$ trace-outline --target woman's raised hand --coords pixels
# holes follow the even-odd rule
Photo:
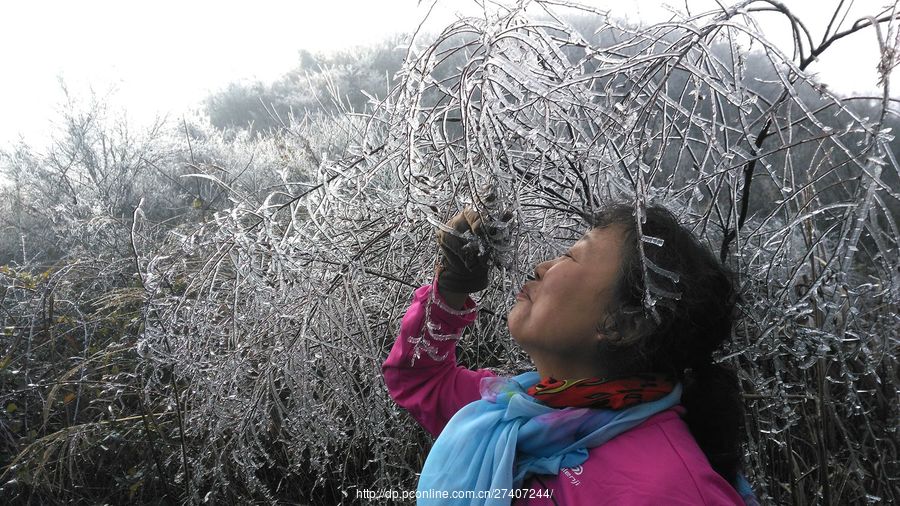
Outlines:
[[[506,212],[498,219],[469,205],[448,221],[445,228],[439,229],[437,236],[442,254],[441,263],[438,268],[438,287],[442,295],[446,296],[451,293],[464,294],[480,291],[487,287],[493,249],[505,247],[509,244],[508,225],[513,216],[511,212]]]
[[[489,254],[482,238],[482,218],[474,208],[468,206],[446,223],[449,230],[439,229],[437,235],[438,242],[441,249],[442,257],[437,273],[438,279],[438,287],[442,295],[446,296],[451,293],[459,293],[466,294],[482,290],[488,286]]]

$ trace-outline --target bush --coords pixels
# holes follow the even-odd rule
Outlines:
[[[515,372],[530,365],[508,336],[503,314],[534,263],[560,251],[586,227],[585,216],[605,201],[626,198],[640,205],[664,202],[741,275],[744,317],[732,343],[716,357],[739,368],[748,413],[746,466],[763,502],[830,504],[896,501],[897,354],[898,248],[893,198],[897,196],[889,100],[872,103],[834,96],[803,72],[816,51],[867,26],[831,29],[820,47],[804,48],[792,62],[751,29],[753,11],[734,9],[648,27],[630,27],[596,16],[597,35],[585,36],[560,17],[536,20],[517,7],[455,22],[405,62],[390,93],[366,114],[282,116],[266,137],[238,128],[219,130],[200,117],[149,132],[142,142],[129,144],[91,113],[70,115],[68,133],[45,155],[23,146],[3,157],[12,182],[2,193],[9,218],[0,278],[5,283],[2,366],[4,493],[22,502],[232,502],[354,503],[356,489],[413,488],[430,438],[388,398],[379,371],[414,288],[430,280],[436,258],[432,229],[489,185],[516,214],[516,245],[481,298],[480,318],[464,337],[461,356],[466,365]],[[647,300],[670,296],[650,285]],[[896,52],[884,46],[887,67]]]

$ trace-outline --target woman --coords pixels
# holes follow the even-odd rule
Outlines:
[[[730,337],[736,296],[729,271],[662,207],[647,207],[640,232],[664,241],[640,241],[633,207],[617,203],[594,215],[592,227],[566,254],[536,266],[534,278],[525,284],[508,316],[509,332],[531,358],[537,371],[504,379],[487,370],[472,371],[455,364],[455,345],[464,328],[475,320],[477,307],[467,294],[487,287],[487,255],[465,239],[482,233],[477,213],[468,208],[447,224],[459,233],[438,233],[444,257],[434,284],[418,289],[401,325],[401,332],[382,368],[391,397],[437,438],[423,468],[417,493],[421,503],[480,504],[755,504],[749,485],[740,474],[742,405],[735,373],[712,362],[712,352]],[[649,311],[645,302],[645,282],[659,295]]]

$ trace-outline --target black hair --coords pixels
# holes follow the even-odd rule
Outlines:
[[[650,206],[644,208],[639,235],[634,205],[615,203],[606,206],[589,218],[594,228],[616,226],[623,230],[621,274],[601,329],[608,337],[598,342],[600,361],[611,377],[646,372],[666,374],[683,384],[682,403],[686,410],[685,419],[690,431],[715,471],[734,484],[741,465],[744,408],[737,376],[733,369],[713,362],[712,353],[731,338],[738,296],[734,274],[664,207]],[[657,293],[669,292],[669,296],[659,296],[651,308],[646,307],[645,291],[648,282]],[[639,253],[642,246],[645,258],[655,266],[678,275],[676,281],[659,269],[648,268]],[[653,240],[641,241],[641,235],[662,239],[662,245]]]

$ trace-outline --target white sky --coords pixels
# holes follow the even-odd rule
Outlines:
[[[57,80],[62,77],[73,94],[84,96],[90,85],[100,94],[113,90],[111,105],[123,107],[137,124],[149,121],[157,112],[176,116],[232,80],[274,80],[297,64],[299,49],[326,50],[365,44],[396,32],[413,32],[432,1],[400,0],[356,0],[234,1],[108,0],[59,1],[23,0],[0,3],[0,114],[0,150],[22,136],[27,142],[39,145],[45,141],[62,94]],[[810,70],[840,93],[875,91],[877,48],[875,32],[870,28],[832,46]],[[658,0],[581,0],[610,11],[612,15],[635,21],[661,21],[671,16]],[[820,39],[837,0],[783,0]],[[449,22],[457,12],[472,13],[479,9],[473,0],[440,0],[429,25],[435,31]],[[758,17],[766,33],[779,44],[789,44],[790,36],[786,23],[769,14]],[[845,27],[864,14],[878,12],[883,0],[856,0]],[[700,11],[716,7],[715,0],[687,0],[691,10]],[[683,9],[684,1],[670,3]]]

